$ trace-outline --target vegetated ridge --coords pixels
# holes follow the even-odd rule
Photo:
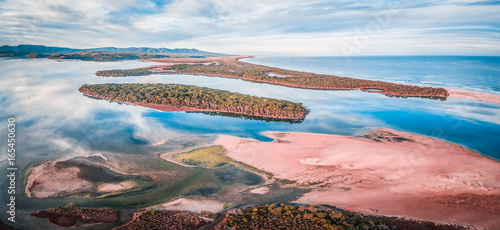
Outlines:
[[[468,229],[470,228],[454,225],[441,225],[430,222],[413,221],[395,217],[373,216],[359,214],[336,209],[320,208],[316,206],[296,205],[288,205],[282,204],[269,204],[230,210],[222,221],[213,229],[308,229],[312,230],[335,229],[382,229],[387,230],[391,229],[434,230],[443,230]]]
[[[288,70],[278,68],[252,64],[239,61],[240,58],[248,58],[248,56],[232,57],[192,58],[163,58],[149,59],[149,61],[158,62],[171,63],[163,66],[159,65],[143,68],[124,70],[110,70],[98,71],[95,75],[102,76],[118,77],[125,76],[133,76],[155,74],[185,74],[221,77],[241,79],[247,81],[272,84],[298,88],[325,90],[351,90],[358,89],[366,92],[381,93],[388,96],[407,97],[425,97],[444,100],[449,95],[446,89],[430,87],[424,87],[412,85],[398,84],[379,81],[366,80],[353,78]]]
[[[113,223],[119,220],[119,214],[118,210],[110,208],[80,208],[78,204],[70,203],[64,207],[60,207],[36,212],[31,214],[31,216],[35,216],[41,218],[48,218],[51,223],[61,226],[67,227],[75,225],[78,221],[86,223]]]
[[[195,230],[202,226],[209,224],[213,221],[213,218],[219,215],[208,212],[202,213],[196,213],[187,211],[169,210],[164,210],[160,211],[154,210],[148,210],[150,211],[135,212],[134,215],[133,220],[122,226],[112,229],[115,230],[158,229],[181,230]]]

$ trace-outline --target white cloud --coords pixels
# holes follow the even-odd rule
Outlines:
[[[2,20],[0,43],[16,44],[23,43],[78,47],[115,46],[137,46],[198,48],[218,52],[250,54],[331,55],[341,55],[345,53],[338,47],[344,44],[352,44],[364,34],[369,34],[370,40],[368,45],[355,45],[357,55],[386,54],[465,54],[496,55],[500,54],[498,46],[500,27],[499,5],[478,1],[417,1],[388,2],[332,1],[325,0],[311,1],[293,0],[289,1],[261,0],[250,1],[238,0],[176,0],[170,3],[158,6],[150,0],[136,1],[50,1],[6,0],[0,3],[0,16]]]

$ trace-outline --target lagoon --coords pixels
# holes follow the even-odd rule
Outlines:
[[[150,145],[176,135],[200,135],[227,134],[270,141],[260,133],[264,131],[287,131],[347,135],[355,135],[373,128],[388,128],[442,139],[466,146],[494,158],[500,158],[500,104],[455,98],[449,98],[445,101],[417,98],[393,98],[382,95],[365,93],[360,91],[327,91],[296,89],[273,85],[248,82],[242,80],[190,75],[156,75],[136,77],[116,78],[97,77],[93,74],[99,70],[147,66],[151,63],[136,61],[114,62],[106,63],[78,61],[60,61],[41,59],[2,59],[0,63],[2,84],[0,92],[2,112],[0,119],[4,120],[13,115],[17,118],[22,138],[30,141],[21,146],[26,153],[21,156],[28,161],[48,159],[69,154],[104,151],[129,154],[169,150],[164,146],[157,147]],[[175,83],[201,86],[259,96],[290,100],[303,103],[311,112],[302,123],[270,122],[183,112],[166,113],[143,108],[86,98],[77,89],[85,83]],[[245,59],[262,64],[267,61],[273,66],[283,67],[288,58]],[[312,69],[311,61],[301,57],[299,62],[295,63],[295,69],[302,70]],[[491,73],[494,78],[498,77],[494,65],[490,64]],[[327,59],[332,65],[331,69],[335,68],[336,59]],[[500,81],[484,82],[486,88]],[[405,65],[394,59],[390,59],[398,66]],[[327,72],[324,66],[317,71],[323,73]],[[442,78],[444,87],[451,85]],[[414,68],[415,73],[422,68]]]
[[[114,62],[91,62],[71,60],[23,59],[1,58],[0,93],[0,119],[6,123],[9,117],[15,117],[18,125],[18,150],[17,161],[21,170],[33,162],[103,153],[146,164],[158,170],[184,170],[188,178],[170,189],[155,190],[152,194],[164,194],[164,197],[146,195],[100,201],[90,199],[79,202],[92,206],[104,205],[137,208],[176,196],[190,186],[214,182],[214,170],[201,170],[185,169],[168,162],[158,162],[157,153],[177,150],[200,143],[208,143],[219,134],[223,134],[268,141],[273,140],[261,134],[265,131],[305,132],[353,136],[374,128],[387,128],[441,139],[468,147],[490,157],[500,159],[500,104],[457,98],[449,98],[444,101],[419,98],[396,98],[357,90],[345,91],[328,91],[300,89],[224,78],[188,75],[158,75],[118,78],[95,77],[96,70],[125,69],[149,66],[149,62],[134,61]],[[81,85],[101,83],[174,83],[200,86],[258,96],[282,99],[302,103],[311,111],[302,123],[277,122],[208,115],[200,113],[173,112],[166,113],[140,107],[97,100],[83,96],[78,90]],[[458,70],[438,67],[451,65],[442,63],[456,62],[455,58],[444,57],[428,60],[415,57],[403,58],[389,58],[382,60],[366,58],[352,58],[351,64],[339,64],[341,58],[315,58],[260,57],[244,60],[248,62],[298,70],[347,76],[424,85],[439,83],[439,87],[463,88],[495,93],[499,85],[498,58],[462,60]],[[21,208],[28,210],[50,207],[67,203],[68,199],[29,199],[21,197],[24,203]],[[487,76],[483,81],[468,76]],[[7,129],[0,129],[0,135],[7,136]],[[0,148],[5,149],[7,142],[0,142]],[[0,161],[4,161],[7,156],[1,155]],[[22,183],[23,178],[19,178],[18,184]]]

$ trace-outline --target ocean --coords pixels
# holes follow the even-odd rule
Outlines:
[[[301,71],[318,73],[372,80],[377,80],[396,83],[427,86],[451,88],[471,90],[489,93],[500,94],[500,57],[488,56],[371,56],[369,57],[260,57],[248,59],[244,59],[245,62]]]

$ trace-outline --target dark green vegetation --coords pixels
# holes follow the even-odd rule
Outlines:
[[[300,103],[294,103],[284,100],[252,96],[201,87],[175,84],[103,84],[99,85],[83,85],[79,90],[87,96],[119,102],[142,105],[147,104],[173,106],[177,107],[177,111],[181,110],[188,111],[204,111],[233,113],[251,116],[279,118],[293,120],[304,119],[307,112],[306,108]]]
[[[246,63],[238,61],[239,57],[222,57],[218,58],[177,58],[155,59],[151,61],[167,63],[179,63],[176,65],[164,66],[162,70],[155,73],[161,73],[170,74],[174,73],[200,75],[235,78],[253,82],[266,83],[299,88],[327,90],[349,90],[358,89],[366,92],[381,93],[389,96],[408,97],[427,97],[437,99],[444,99],[448,96],[448,92],[442,88],[424,87],[390,83],[379,81],[364,80],[330,75],[318,74],[288,70]],[[98,76],[125,76],[127,72],[122,70],[98,71]],[[203,65],[201,63],[211,62],[214,64],[208,65]],[[182,63],[200,63],[198,65],[184,64]],[[144,76],[154,72],[142,72]],[[155,70],[159,69],[156,65]]]
[[[139,76],[148,75],[153,73],[150,69],[146,68],[136,68],[136,69],[116,70],[109,70],[102,74],[101,75],[101,71],[99,71],[95,74],[98,76],[111,76],[115,77],[126,76]]]
[[[203,219],[203,217],[208,218],[217,216],[216,215],[208,212],[204,213],[197,213],[185,211],[163,211],[151,210],[149,211],[140,212],[134,214],[134,219],[130,222],[120,227],[114,228],[114,230],[153,230],[157,229],[184,230],[194,230],[200,227],[211,223],[210,221]]]
[[[271,204],[269,205],[262,205],[235,210],[230,210],[222,222],[217,225],[215,229],[305,229],[312,230],[333,229],[337,230],[344,229],[401,229],[424,230],[435,230],[468,229],[463,227],[451,225],[438,225],[431,222],[423,222],[390,217],[384,217],[370,216],[339,210],[323,209],[313,206],[299,206],[280,204]]]
[[[84,51],[80,52],[74,53],[56,54],[53,54],[47,57],[49,59],[74,59],[86,61],[97,61],[102,62],[115,61],[132,60],[152,58],[167,57],[173,57],[174,55],[150,54],[123,53],[98,52],[93,52]]]
[[[48,218],[51,223],[61,226],[67,227],[75,225],[78,221],[86,223],[113,223],[119,220],[119,215],[118,210],[110,208],[79,208],[78,204],[70,203],[64,207],[60,207],[37,212],[30,215],[35,216],[41,218]]]

